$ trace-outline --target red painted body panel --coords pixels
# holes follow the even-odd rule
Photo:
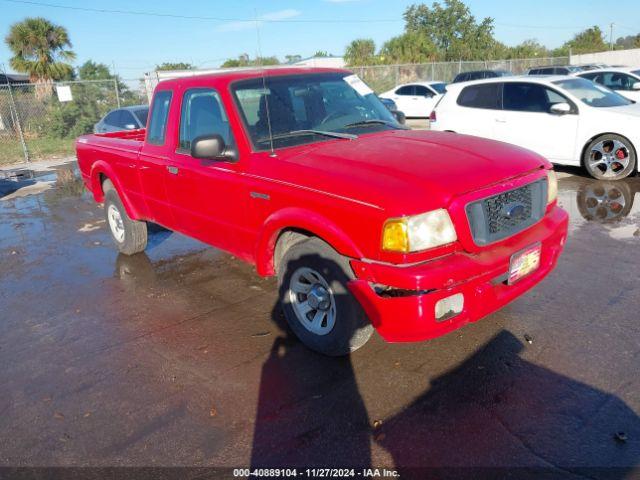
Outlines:
[[[313,73],[336,70],[290,68],[196,76],[161,82],[156,90],[173,91],[164,146],[145,143],[145,130],[80,137],[77,142],[78,162],[86,184],[97,201],[102,201],[101,178],[111,178],[132,218],[150,220],[230,252],[255,265],[261,275],[273,275],[273,253],[279,234],[286,229],[304,230],[323,239],[337,251],[351,259],[357,279],[349,286],[382,335],[392,341],[415,340],[432,337],[492,312],[538,282],[553,267],[566,236],[566,214],[553,204],[542,221],[513,237],[486,247],[478,247],[472,240],[464,208],[468,202],[504,191],[544,177],[551,164],[536,154],[508,144],[448,133],[395,130],[361,135],[355,140],[329,140],[276,150],[276,155],[253,150],[230,91],[230,84],[237,80],[267,75]],[[177,150],[181,99],[185,90],[196,87],[216,88],[224,104],[239,155],[236,162],[199,160]],[[438,208],[447,208],[457,229],[458,242],[431,250],[409,254],[383,252],[380,247],[382,227],[387,218],[426,212]],[[487,287],[489,280],[504,270],[510,256],[519,246],[543,241],[543,266],[536,272],[512,287]],[[436,300],[457,288],[469,295],[463,314],[443,324],[434,324],[433,307]],[[379,283],[397,288],[436,290],[430,294],[387,299],[376,294],[369,283]],[[178,175],[168,174],[167,167],[178,168]]]

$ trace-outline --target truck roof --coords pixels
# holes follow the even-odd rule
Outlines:
[[[349,70],[336,68],[304,67],[263,67],[265,68],[233,69],[212,73],[199,74],[195,73],[191,76],[184,76],[176,78],[164,80],[158,83],[158,86],[172,86],[176,84],[188,85],[195,84],[201,84],[203,80],[209,80],[222,81],[227,84],[237,80],[257,78],[264,76],[268,77],[305,74],[324,73],[353,73]]]

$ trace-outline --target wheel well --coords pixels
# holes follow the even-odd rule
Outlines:
[[[277,272],[278,265],[285,253],[291,246],[313,237],[318,237],[310,232],[300,229],[288,228],[281,231],[276,242],[274,253],[273,262],[274,270]]]
[[[624,139],[627,141],[633,150],[634,155],[637,163],[638,161],[637,151],[634,144],[626,137],[622,135],[616,133],[610,132],[605,132],[593,136],[589,139],[587,141],[584,145],[581,152],[580,158],[580,162],[581,166],[585,167],[584,159],[587,148],[591,142],[600,137],[607,135],[615,135]],[[636,171],[638,167],[638,164],[636,164]]]

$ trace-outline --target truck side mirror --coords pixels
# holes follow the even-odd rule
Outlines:
[[[640,82],[635,82],[632,86],[632,90],[636,91],[640,90]]]
[[[199,136],[192,140],[190,153],[193,158],[216,160],[227,160],[232,161],[236,159],[237,155],[234,149],[228,148],[225,144],[224,140],[220,134],[213,134],[211,135]]]

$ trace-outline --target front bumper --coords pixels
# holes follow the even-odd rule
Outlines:
[[[458,252],[430,261],[405,267],[401,266],[352,260],[352,266],[357,279],[349,283],[349,289],[358,300],[374,326],[382,337],[389,342],[402,342],[419,341],[441,336],[470,322],[474,322],[499,309],[537,284],[553,269],[565,244],[568,226],[568,214],[555,205],[540,222],[514,237],[487,247],[477,254]],[[511,255],[537,242],[542,242],[540,265],[536,271],[512,285],[507,285],[504,279],[508,272]],[[435,320],[435,305],[438,300],[459,293],[464,294],[464,307],[461,313],[450,319],[439,321]],[[402,296],[391,297],[378,294],[372,286],[377,284],[403,290]]]

